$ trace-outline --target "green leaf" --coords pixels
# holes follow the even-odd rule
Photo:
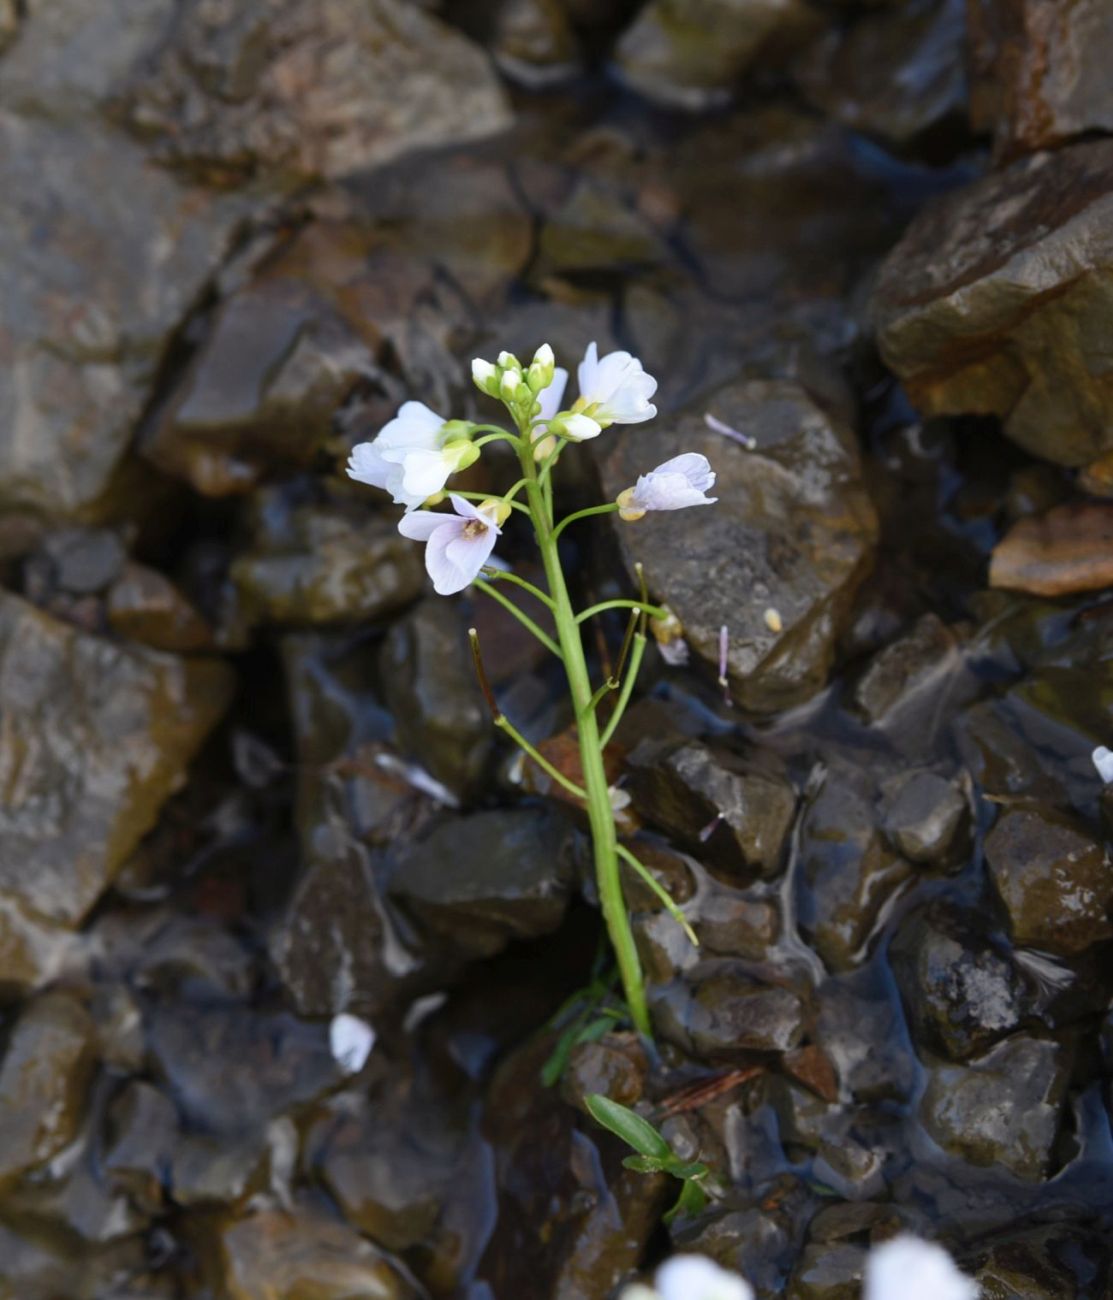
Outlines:
[[[623,1166],[636,1172],[649,1173],[663,1172],[668,1168],[667,1163],[654,1157],[640,1156],[629,1156],[622,1160]]]
[[[709,1167],[701,1162],[684,1163],[677,1160],[669,1166],[669,1171],[674,1177],[685,1180],[698,1180],[706,1177],[709,1172]]]
[[[665,1162],[675,1158],[669,1145],[649,1123],[630,1109],[600,1094],[590,1094],[584,1100],[593,1118],[601,1125],[616,1135],[641,1155]]]
[[[708,1199],[706,1194],[699,1182],[693,1179],[688,1179],[684,1183],[678,1199],[673,1206],[663,1217],[666,1224],[671,1224],[673,1220],[679,1216],[692,1217],[699,1214],[705,1208]]]

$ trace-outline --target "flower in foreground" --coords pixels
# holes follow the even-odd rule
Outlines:
[[[373,441],[359,444],[351,452],[347,469],[349,477],[389,492],[395,502],[411,510],[442,490],[451,475],[473,463],[479,454],[467,436],[465,423],[445,420],[421,402],[409,401],[402,405],[394,419],[388,422]]]
[[[599,359],[596,342],[591,342],[578,369],[579,396],[574,409],[590,419],[601,429],[613,423],[630,424],[643,422],[656,416],[656,408],[650,401],[657,388],[657,381],[644,371],[640,360],[625,351],[615,351]]]
[[[399,532],[411,539],[426,542],[425,565],[438,595],[449,595],[461,591],[473,582],[490,557],[501,528],[500,514],[510,509],[497,500],[474,505],[455,493],[449,496],[455,514],[420,510],[404,515],[398,524]]]
[[[961,1272],[943,1248],[903,1233],[877,1247],[868,1256],[864,1277],[863,1300],[978,1300],[979,1288],[976,1282]]]
[[[1099,746],[1092,751],[1092,760],[1100,778],[1106,784],[1113,784],[1113,751],[1104,746]]]
[[[707,1257],[696,1255],[677,1255],[666,1261],[656,1272],[653,1289],[637,1284],[624,1290],[621,1300],[753,1300],[753,1292],[747,1283],[739,1276],[722,1268]]]
[[[705,456],[697,453],[683,453],[639,477],[634,487],[625,489],[617,496],[620,517],[627,521],[637,521],[650,511],[666,511],[713,503],[718,499],[709,497],[705,494],[713,487],[716,476]]]

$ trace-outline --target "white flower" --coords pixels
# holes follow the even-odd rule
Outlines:
[[[388,491],[395,502],[411,510],[444,488],[449,476],[474,461],[478,453],[473,445],[465,438],[454,439],[442,445],[445,420],[421,402],[410,401],[403,404],[395,418],[388,422],[372,442],[359,444],[351,452],[347,469],[351,478]]]
[[[540,408],[535,416],[535,420],[549,422],[560,409],[570,372],[561,367],[555,367],[552,381],[535,396]],[[545,427],[540,424],[533,435],[535,440],[544,436]]]
[[[329,1041],[331,1054],[346,1074],[355,1074],[362,1070],[374,1045],[376,1038],[374,1029],[365,1021],[348,1013],[341,1013],[334,1017],[329,1026]]]
[[[426,542],[425,565],[437,593],[445,596],[461,591],[473,581],[488,561],[501,530],[498,521],[500,502],[483,503],[477,507],[458,495],[451,494],[450,498],[455,514],[429,511],[417,511],[404,515],[398,524],[399,532],[411,539]]]
[[[871,1251],[865,1268],[863,1300],[977,1300],[980,1288],[973,1280],[960,1272],[945,1250],[938,1246],[905,1234],[894,1238]]]
[[[626,351],[615,351],[599,359],[596,342],[591,342],[578,369],[579,397],[575,407],[604,428],[613,423],[632,424],[648,420],[656,416],[656,409],[650,401],[657,388],[657,381],[644,371],[640,361]]]
[[[666,511],[713,503],[718,499],[706,496],[706,492],[714,485],[716,475],[703,455],[696,453],[685,453],[664,463],[648,473],[639,477],[635,486],[624,490],[617,498],[620,516],[627,521],[639,520],[647,511]]]
[[[753,1291],[741,1277],[724,1269],[707,1257],[696,1255],[677,1255],[666,1261],[657,1269],[653,1291],[641,1284],[634,1284],[623,1290],[620,1300],[754,1300]]]
[[[1104,746],[1099,746],[1092,752],[1092,760],[1101,780],[1106,784],[1113,784],[1113,751]]]

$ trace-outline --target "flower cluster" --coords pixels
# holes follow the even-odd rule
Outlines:
[[[492,426],[444,418],[419,401],[407,401],[373,440],[354,447],[346,470],[351,478],[386,491],[406,512],[398,526],[403,536],[426,542],[426,567],[438,594],[453,594],[470,585],[491,560],[493,549],[511,507],[511,499],[488,498],[473,506],[462,493],[451,495],[452,515],[419,508],[440,503],[450,478],[476,462],[486,441],[514,437]],[[627,351],[614,351],[600,358],[596,343],[590,343],[578,368],[579,395],[570,407],[563,406],[569,373],[556,365],[552,347],[542,344],[527,368],[512,353],[502,352],[494,363],[478,358],[472,362],[472,379],[480,391],[502,402],[519,428],[528,428],[533,455],[541,465],[557,457],[563,445],[592,439],[614,424],[637,424],[654,417],[657,382]],[[610,506],[625,521],[639,520],[648,512],[674,510],[715,501],[706,495],[716,478],[704,456],[686,452],[642,476]]]
[[[861,1300],[977,1300],[979,1289],[976,1283],[960,1271],[943,1248],[908,1235],[900,1235],[874,1249],[867,1259]],[[623,1289],[621,1300],[753,1300],[753,1290],[740,1276],[724,1269],[706,1257],[695,1255],[677,1255],[665,1262],[657,1271],[652,1288],[636,1283]]]

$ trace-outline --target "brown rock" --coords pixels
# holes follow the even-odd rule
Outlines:
[[[1108,74],[1113,55],[1113,24],[1106,0],[968,0],[967,10],[971,80],[970,116],[975,130],[992,132],[998,156],[1007,158],[1045,148],[1090,131],[1113,131],[1113,81]]]
[[[1018,162],[926,207],[883,263],[872,304],[879,345],[886,362],[901,377],[913,402],[926,414],[977,413],[999,415],[1009,436],[1035,455],[1066,465],[1084,465],[1113,448],[1113,380],[1105,357],[1113,299],[1113,141],[1097,141]]]
[[[1113,585],[1113,503],[1073,502],[1053,508],[1044,516],[1023,518],[1016,523],[993,551],[989,574],[990,585],[1045,596],[1057,596],[1100,589]]]
[[[192,652],[213,648],[213,630],[205,619],[179,589],[160,572],[145,565],[128,562],[121,575],[107,593],[106,610],[109,626],[121,637],[161,650],[177,652]]]

